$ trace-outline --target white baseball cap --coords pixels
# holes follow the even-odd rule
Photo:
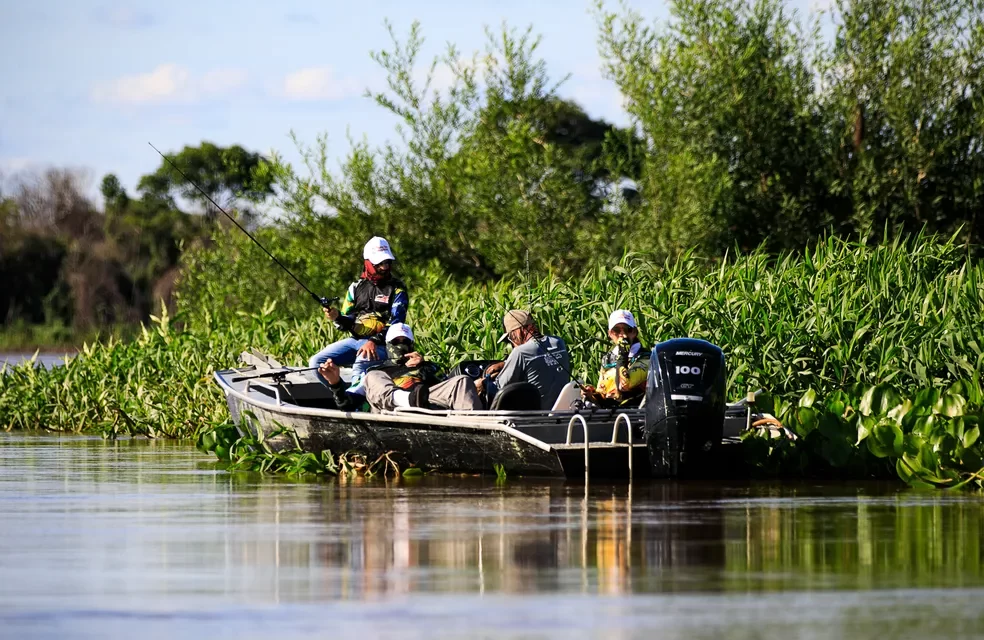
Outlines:
[[[415,340],[411,329],[406,323],[394,323],[388,329],[384,340],[388,343],[399,337],[405,337],[411,341]]]
[[[631,312],[624,310],[616,310],[609,316],[608,325],[609,330],[613,329],[618,324],[625,324],[631,328],[637,328],[637,325]]]
[[[364,247],[363,255],[364,259],[368,260],[375,265],[387,260],[394,260],[396,259],[391,250],[389,244],[385,238],[375,236],[368,241]]]

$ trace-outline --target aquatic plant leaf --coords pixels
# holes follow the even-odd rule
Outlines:
[[[853,439],[856,430],[849,424],[849,422],[840,416],[829,412],[825,412],[819,416],[818,425],[818,430],[825,438],[838,440],[849,439]]]
[[[843,416],[850,404],[850,399],[848,395],[842,391],[838,390],[833,393],[825,400],[824,404],[830,412],[839,416]]]
[[[886,413],[892,408],[901,403],[901,398],[896,390],[889,385],[881,384],[867,389],[862,396],[860,404],[859,411],[864,415],[881,415]]]
[[[905,401],[893,408],[887,413],[887,417],[892,419],[901,424],[904,416],[910,412],[913,406],[912,400],[906,399]]]
[[[932,489],[935,486],[921,479],[901,457],[896,462],[895,466],[897,475],[907,484],[914,488]]]
[[[869,416],[858,416],[856,423],[857,439],[854,443],[859,446],[870,434],[873,427],[876,423],[875,419]]]
[[[940,398],[940,393],[938,389],[934,388],[926,388],[919,391],[913,400],[913,406],[923,409],[929,409],[934,408]]]
[[[903,451],[903,435],[901,429],[898,424],[891,420],[884,419],[876,424],[872,429],[870,437],[867,438],[867,445],[870,452],[877,457],[881,458],[901,456]]]
[[[980,434],[979,427],[976,426],[964,432],[962,439],[962,444],[964,448],[969,449],[978,441]]]
[[[798,406],[803,407],[813,407],[816,400],[817,395],[815,391],[811,388],[806,391],[801,397],[799,401]]]
[[[934,410],[946,416],[953,417],[963,415],[967,402],[965,398],[957,394],[946,393],[941,396],[934,406]]]
[[[796,419],[795,432],[801,437],[805,437],[818,427],[818,420],[817,411],[811,407],[799,407],[795,412]]]

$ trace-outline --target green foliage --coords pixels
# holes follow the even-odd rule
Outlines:
[[[744,435],[747,458],[760,468],[781,473],[835,474],[841,477],[884,476],[894,474],[913,487],[961,488],[965,486],[984,487],[984,447],[979,439],[980,425],[984,417],[980,376],[976,374],[970,378],[959,380],[945,388],[925,387],[904,398],[890,385],[880,384],[856,393],[835,392],[823,401],[816,401],[813,395],[798,407],[787,406],[779,419],[799,437],[794,443],[763,430]]]
[[[247,151],[237,144],[226,148],[204,141],[196,147],[186,146],[178,153],[168,154],[156,171],[141,178],[137,187],[144,199],[158,202],[172,209],[177,208],[175,196],[180,196],[189,201],[199,203],[207,213],[218,215],[209,201],[195,186],[192,181],[221,206],[227,207],[240,197],[250,201],[260,201],[272,193],[271,183],[259,169],[265,159],[259,154]]]
[[[829,237],[801,256],[771,256],[763,250],[716,264],[690,255],[657,263],[644,254],[628,254],[620,262],[565,280],[541,277],[528,283],[518,279],[463,283],[435,268],[404,273],[411,297],[408,319],[428,356],[448,365],[464,358],[497,356],[496,338],[505,309],[527,307],[529,299],[542,329],[563,336],[573,350],[573,365],[580,376],[593,377],[607,341],[603,327],[608,314],[618,307],[632,310],[641,324],[642,338],[650,343],[682,335],[703,338],[723,347],[729,360],[729,386],[736,394],[762,387],[781,394],[800,394],[811,387],[824,394],[862,384],[890,383],[901,389],[933,386],[984,371],[984,346],[977,328],[984,305],[984,281],[981,264],[969,259],[957,243],[920,236],[873,248]],[[179,306],[191,315],[207,308],[219,324],[235,325],[243,320],[237,314],[262,307],[264,296],[277,297],[280,310],[306,331],[274,347],[277,355],[301,363],[335,335],[294,283],[254,248],[236,245],[232,237],[219,241],[222,253],[200,252],[193,255]],[[291,255],[308,281],[334,283],[325,293],[339,294],[347,283],[319,268],[318,255]],[[280,244],[272,234],[265,238],[273,248]]]
[[[967,479],[980,453],[981,376],[984,372],[984,353],[977,328],[984,301],[984,273],[954,242],[919,237],[874,248],[830,238],[801,257],[771,257],[762,251],[717,265],[689,256],[659,264],[631,254],[616,265],[568,280],[542,279],[529,283],[535,317],[545,332],[563,336],[572,350],[574,371],[584,378],[594,376],[607,345],[604,320],[615,307],[634,310],[646,344],[682,335],[708,339],[726,349],[731,397],[759,387],[773,392],[761,404],[783,420],[800,440],[747,438],[746,455],[759,468],[786,473],[812,473],[820,466],[858,475],[885,475],[894,463],[918,481],[953,486]],[[44,372],[24,365],[7,372],[0,393],[0,424],[5,428],[101,432],[110,436],[126,433],[163,437],[196,437],[225,423],[227,411],[211,372],[234,365],[241,350],[255,346],[288,363],[298,363],[339,335],[281,273],[249,277],[205,250],[195,253],[177,317],[160,316],[133,342],[111,341],[88,346],[65,366]],[[431,359],[449,366],[462,359],[498,356],[502,312],[527,303],[526,283],[514,279],[464,284],[434,269],[410,273],[412,301],[409,315],[420,349]],[[252,297],[264,291],[286,296],[296,317],[273,301],[254,307]]]
[[[968,241],[980,243],[984,237],[977,216],[984,203],[984,150],[981,145],[981,133],[984,129],[984,11],[977,0],[943,0],[929,5],[917,0],[838,0],[834,17],[838,26],[833,46],[821,68],[828,89],[820,98],[828,124],[835,176],[830,189],[851,199],[854,227],[877,236],[884,227],[894,232],[919,230],[923,225],[950,234],[962,226]]]
[[[277,156],[268,168],[279,189],[282,208],[292,214],[294,242],[289,255],[313,243],[320,247],[334,274],[347,270],[347,256],[357,254],[364,239],[376,233],[390,239],[400,259],[411,264],[439,258],[451,272],[484,278],[516,272],[529,254],[534,268],[570,274],[594,259],[621,254],[621,221],[605,213],[598,183],[612,174],[604,148],[628,158],[632,137],[605,123],[591,120],[574,104],[560,99],[543,61],[537,57],[539,41],[528,31],[489,31],[485,52],[464,60],[454,46],[432,62],[425,82],[416,81],[423,39],[416,23],[404,42],[394,35],[392,48],[372,55],[387,75],[388,90],[370,95],[375,103],[398,118],[400,139],[375,150],[363,142],[354,144],[337,176],[328,167],[327,141],[321,137],[314,149],[300,145],[310,176],[304,177]],[[450,87],[443,91],[432,88],[437,70],[451,75]],[[631,159],[620,163],[631,169]]]
[[[781,0],[675,0],[669,3],[671,19],[664,25],[646,26],[640,16],[627,8],[622,14],[607,12],[599,5],[600,41],[606,72],[627,98],[627,109],[645,135],[648,151],[643,162],[641,203],[637,225],[648,243],[668,253],[694,247],[717,254],[734,245],[748,251],[765,240],[772,249],[797,248],[834,220],[825,182],[823,141],[815,110],[816,92],[808,55],[818,36],[799,32]]]
[[[977,0],[948,0],[930,5],[918,0],[840,0],[829,14],[837,28],[832,44],[821,41],[818,20],[805,29],[791,16],[783,0],[671,0],[669,21],[648,27],[630,8],[617,13],[597,5],[605,70],[627,98],[627,108],[644,135],[647,152],[643,161],[641,217],[650,244],[670,253],[693,248],[715,254],[735,244],[744,251],[764,241],[772,249],[796,249],[823,229],[864,234],[870,241],[923,229],[950,234],[962,229],[966,243],[980,244],[984,154],[980,134],[984,127],[984,12]]]
[[[326,449],[317,455],[302,451],[292,430],[282,427],[274,430],[269,436],[271,438],[283,435],[293,438],[295,446],[289,449],[273,450],[262,437],[255,437],[250,433],[241,434],[235,425],[223,423],[200,432],[196,445],[199,450],[207,454],[214,454],[220,463],[229,471],[257,471],[263,473],[281,473],[289,476],[308,475],[339,475],[339,464],[330,451]]]
[[[0,292],[0,319],[4,327],[8,343],[32,334],[44,338],[44,331],[26,332],[16,328],[23,322],[51,327],[68,325],[74,328],[67,341],[76,345],[91,335],[95,327],[135,324],[159,309],[160,302],[170,302],[182,249],[205,240],[212,225],[206,216],[190,215],[177,209],[174,194],[189,197],[192,187],[167,164],[141,181],[142,198],[132,199],[114,174],[106,175],[99,186],[106,204],[102,213],[83,195],[82,176],[70,171],[51,170],[35,178],[23,177],[16,181],[15,197],[2,200],[0,223],[0,278],[10,283]],[[251,179],[262,158],[237,146],[224,149],[205,143],[198,147],[187,147],[173,157],[177,164],[212,191],[214,197],[261,199],[271,191],[269,184]],[[27,346],[55,346],[41,342]],[[249,219],[250,210],[240,213]]]
[[[280,425],[265,437],[261,432],[256,436],[249,433],[241,433],[234,424],[224,423],[202,431],[197,438],[197,448],[205,454],[214,454],[223,467],[231,471],[254,471],[264,473],[284,474],[289,476],[318,475],[373,477],[379,475],[385,476],[392,472],[395,477],[410,477],[422,475],[422,469],[409,467],[401,473],[399,465],[391,457],[391,452],[385,453],[372,462],[367,461],[361,454],[348,452],[336,457],[328,449],[316,454],[302,450],[294,430]],[[281,436],[289,438],[292,446],[273,448],[268,441]]]

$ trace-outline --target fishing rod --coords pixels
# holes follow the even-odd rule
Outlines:
[[[180,169],[174,162],[155,147],[151,142],[147,143],[190,184],[196,188],[213,206],[221,212],[242,231],[262,250],[317,302],[325,309],[330,309],[332,303],[338,301],[339,297],[328,298],[317,295],[300,280],[235,219],[214,201],[211,196]]]
[[[287,374],[317,370],[320,367],[306,367],[308,368],[286,369],[248,376],[242,376],[231,379],[231,382],[239,382],[249,380],[271,377],[278,382],[284,380]]]
[[[318,370],[320,366],[297,368],[289,368],[257,374],[258,375],[242,376],[232,378],[230,382],[239,382],[256,379],[271,377],[276,382],[282,382],[286,379],[286,375],[293,373],[299,373]],[[375,366],[375,368],[381,368],[387,366],[404,366],[408,360],[408,356],[404,355],[396,359],[388,359]]]

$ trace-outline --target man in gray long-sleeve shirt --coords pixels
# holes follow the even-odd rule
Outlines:
[[[540,335],[537,327],[528,312],[519,310],[509,310],[504,317],[505,332],[498,342],[510,341],[514,347],[504,363],[496,363],[485,369],[488,375],[498,374],[490,384],[488,396],[490,403],[498,390],[513,382],[529,382],[539,389],[541,396],[541,409],[548,410],[552,408],[563,387],[570,381],[570,358],[566,343],[558,337]],[[481,392],[481,380],[477,384]]]

